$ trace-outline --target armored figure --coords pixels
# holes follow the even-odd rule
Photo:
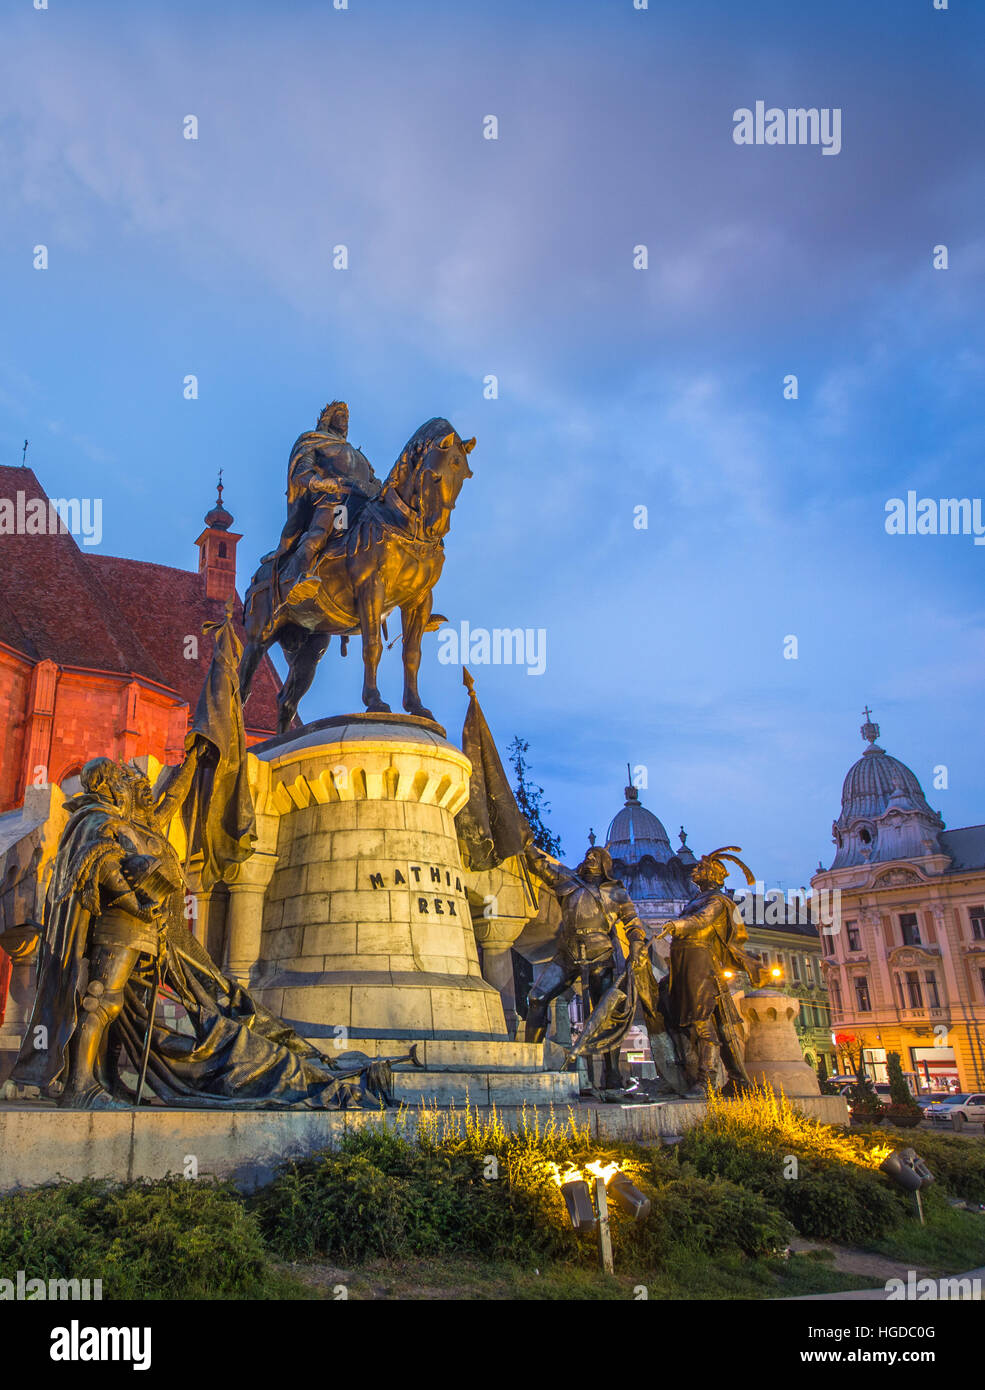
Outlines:
[[[702,857],[691,873],[698,891],[680,916],[667,922],[658,936],[671,936],[667,1023],[672,1030],[689,1038],[697,1058],[697,1080],[688,1095],[701,1098],[716,1079],[719,1056],[733,1089],[749,1084],[743,1061],[739,1014],[730,992],[726,972],[746,973],[755,988],[765,983],[768,972],[760,961],[743,950],[748,939],[745,926],[733,900],[722,890],[728,872],[723,860],[731,860],[740,866],[750,885],[756,879],[736,855],[738,846],[727,846]]]
[[[592,846],[576,869],[571,869],[535,847],[529,837],[529,826],[523,852],[526,864],[559,899],[562,917],[559,944],[554,958],[541,971],[529,992],[525,1041],[538,1042],[545,1038],[550,1003],[580,979],[587,1014],[588,1002],[594,1009],[613,986],[616,972],[616,944],[632,968],[638,962],[646,942],[646,932],[622,883],[612,876],[612,858],[604,848]],[[602,1056],[602,1089],[616,1089],[621,1086],[617,1045]]]
[[[287,495],[288,514],[277,548],[263,559],[281,563],[291,556],[290,577],[294,584],[304,585],[329,540],[347,530],[365,502],[379,494],[382,485],[363,453],[347,441],[349,414],[346,402],[332,401],[320,412],[315,431],[303,432],[292,447],[289,461]]]
[[[390,1058],[373,1061],[359,1052],[328,1059],[222,972],[190,930],[184,916],[184,875],[167,830],[174,815],[182,811],[189,854],[201,854],[202,883],[209,886],[252,853],[255,817],[245,772],[245,740],[236,677],[240,649],[228,607],[224,621],[206,626],[216,634],[215,650],[186,742],[187,754],[156,795],[140,770],[105,757],[93,759],[81,769],[81,791],[66,804],[68,819],[59,841],[45,907],[34,1010],[10,1079],[39,1089],[65,1107],[111,1109],[142,1098],[144,1079],[158,1100],[187,1107],[234,1106],[336,1108],[359,1104],[370,1093],[385,1103],[390,1100]],[[162,986],[181,1007],[183,1017],[173,1025],[157,1015],[156,1002]],[[124,1056],[138,1077],[135,1090],[125,1077]],[[412,1051],[404,1060],[418,1064]]]
[[[327,1059],[222,972],[189,930],[183,915],[184,890],[180,862],[164,832],[192,777],[199,754],[192,752],[157,799],[143,773],[103,757],[92,761],[81,770],[82,791],[68,804],[69,818],[56,856],[46,915],[35,1008],[11,1079],[38,1087],[66,1108],[123,1109],[135,1094],[122,1077],[121,1052],[161,1101],[186,1107],[340,1108],[361,1105],[370,1094],[385,1102],[390,1099],[391,1075],[389,1059],[375,1061],[355,1052]],[[154,1001],[162,984],[184,1009],[184,1023],[175,1026],[155,1016]]]
[[[95,758],[82,769],[82,791],[68,804],[69,820],[60,845],[50,892],[49,929],[45,934],[34,1019],[53,1033],[47,1049],[38,1049],[30,1028],[15,1075],[17,1079],[47,1087],[57,1080],[64,1083],[59,1103],[71,1107],[104,1108],[111,1102],[105,1084],[108,1032],[123,1008],[125,990],[139,964],[155,965],[161,954],[168,896],[184,884],[175,851],[159,832],[156,821],[173,813],[193,777],[198,754],[197,743],[157,808],[140,789],[136,772],[107,758]],[[137,795],[142,804],[139,822],[136,813]],[[82,913],[88,916],[88,931],[82,928]]]

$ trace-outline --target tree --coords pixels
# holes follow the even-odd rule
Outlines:
[[[849,1090],[847,1097],[854,1113],[877,1115],[881,1110],[881,1103],[865,1067],[863,1050],[860,1044],[856,1072],[856,1080]]]
[[[891,1101],[894,1107],[921,1112],[919,1105],[911,1093],[904,1076],[899,1052],[891,1051],[887,1053],[887,1069]]]
[[[551,831],[545,822],[545,815],[550,812],[551,804],[544,797],[544,788],[533,783],[529,779],[530,766],[525,757],[529,750],[529,743],[516,735],[509,747],[509,760],[514,772],[516,780],[514,791],[519,809],[526,818],[533,834],[534,844],[541,850],[558,858],[562,857],[561,839]]]

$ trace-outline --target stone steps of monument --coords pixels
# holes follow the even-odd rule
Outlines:
[[[548,1043],[527,1043],[504,1040],[382,1038],[363,1038],[349,1035],[344,1038],[307,1037],[307,1041],[331,1058],[347,1051],[363,1052],[372,1057],[405,1055],[415,1045],[420,1062],[431,1072],[516,1073],[540,1073],[560,1069],[564,1053],[557,1047]]]
[[[426,1071],[400,1068],[393,1073],[393,1094],[398,1101],[410,1107],[425,1105],[450,1106],[479,1106],[556,1105],[562,1108],[578,1100],[578,1078],[576,1073],[544,1072],[514,1072]]]

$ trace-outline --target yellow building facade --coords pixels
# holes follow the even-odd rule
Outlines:
[[[860,1049],[873,1080],[886,1081],[886,1053],[896,1051],[919,1092],[985,1090],[985,825],[947,830],[940,815],[929,807],[918,779],[909,768],[876,744],[880,731],[867,712],[861,735],[870,745],[844,778],[841,813],[832,828],[836,851],[831,866],[811,878],[814,891],[831,893],[836,910],[830,927],[822,931],[822,957],[834,1033],[842,1045],[842,1057],[856,1060]]]

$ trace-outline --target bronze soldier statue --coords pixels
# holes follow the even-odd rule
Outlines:
[[[577,868],[571,869],[535,847],[528,826],[522,853],[527,866],[557,895],[563,916],[557,953],[539,974],[529,992],[525,1034],[526,1042],[540,1042],[545,1038],[551,1002],[580,979],[586,1017],[589,1005],[594,1009],[613,986],[616,972],[616,943],[631,967],[637,964],[646,943],[646,932],[622,883],[612,876],[612,858],[604,848],[592,845]],[[623,1085],[618,1067],[619,1043],[602,1055],[601,1090],[615,1090]]]
[[[140,962],[154,964],[161,954],[168,889],[179,889],[183,882],[176,854],[147,819],[140,825],[135,814],[136,779],[133,771],[105,757],[87,762],[81,773],[82,791],[68,804],[69,818],[56,859],[33,1024],[41,1024],[50,1033],[48,1049],[39,1049],[30,1027],[14,1078],[46,1087],[58,1079],[65,1083],[59,1101],[66,1107],[111,1108],[115,1105],[105,1085],[108,1033],[124,1006],[124,993]],[[170,796],[180,799],[191,781],[198,755],[197,744],[171,785]]]
[[[688,1037],[697,1057],[697,1078],[688,1095],[699,1099],[716,1080],[719,1057],[733,1090],[750,1084],[744,1067],[739,1014],[731,995],[726,971],[747,974],[754,988],[765,984],[768,972],[759,960],[745,951],[747,932],[735,902],[722,890],[728,872],[723,860],[733,860],[742,870],[749,884],[756,882],[753,875],[737,856],[738,846],[727,846],[702,857],[692,871],[692,879],[698,890],[681,915],[667,922],[657,936],[671,936],[667,1023],[671,1030]]]
[[[359,1104],[370,1093],[385,1103],[390,1100],[391,1061],[352,1052],[330,1061],[265,1008],[248,991],[224,975],[189,929],[184,914],[185,887],[181,863],[168,837],[169,821],[182,810],[190,854],[202,852],[202,882],[211,884],[252,852],[255,818],[245,773],[245,742],[236,676],[240,649],[228,605],[225,621],[207,626],[216,633],[215,650],[186,743],[189,752],[156,796],[143,772],[105,757],[91,760],[81,771],[81,791],[66,804],[68,819],[58,845],[45,907],[34,1008],[11,1079],[38,1088],[67,1108],[112,1109],[141,1098],[144,1076],[158,1100],[187,1107],[219,1108],[227,1106],[337,1108]],[[155,1002],[162,984],[184,1009],[180,1027],[156,1016]],[[135,1090],[124,1079],[123,1055],[138,1077]],[[404,1060],[417,1064],[412,1050]]]
[[[284,601],[296,600],[318,584],[311,571],[330,539],[345,532],[367,500],[378,496],[382,485],[365,455],[348,442],[349,411],[346,402],[332,401],[320,413],[315,430],[302,433],[291,449],[288,468],[287,498],[288,514],[278,545],[262,561],[274,561],[276,570],[291,555],[290,577],[293,583],[281,587]]]

